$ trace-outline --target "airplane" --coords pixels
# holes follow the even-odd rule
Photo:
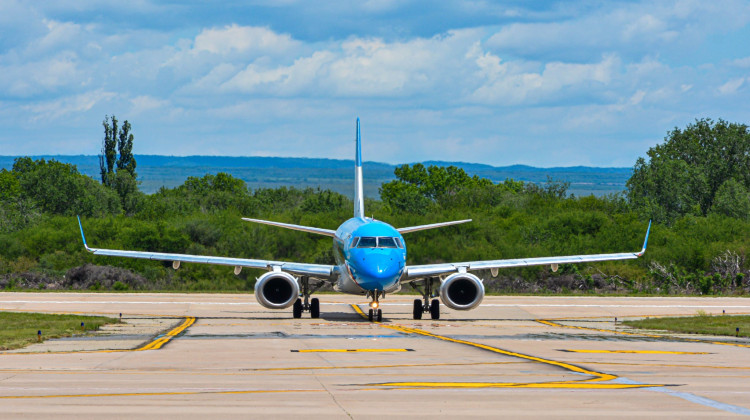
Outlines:
[[[171,261],[174,269],[178,269],[182,262],[234,266],[234,274],[239,275],[243,267],[268,270],[257,279],[254,290],[257,302],[268,309],[286,309],[292,307],[293,318],[300,318],[303,312],[309,312],[312,318],[320,318],[320,300],[309,296],[328,283],[337,292],[365,296],[369,301],[368,321],[383,321],[380,299],[391,293],[398,292],[405,283],[411,285],[423,298],[413,300],[413,319],[421,319],[426,312],[435,320],[440,318],[440,301],[448,308],[461,311],[474,309],[481,304],[485,294],[483,281],[472,272],[489,269],[494,277],[501,268],[548,265],[556,272],[560,264],[635,259],[645,254],[651,224],[650,220],[641,252],[492,260],[416,265],[407,264],[407,249],[403,235],[419,231],[466,223],[471,219],[397,228],[379,220],[365,216],[364,204],[360,122],[357,117],[354,186],[354,215],[334,230],[242,217],[245,221],[332,237],[335,265],[178,254],[92,248],[87,244],[80,218],[78,220],[85,249],[96,255]]]

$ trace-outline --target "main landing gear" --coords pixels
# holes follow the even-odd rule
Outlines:
[[[368,311],[368,320],[371,322],[375,321],[382,322],[382,309],[379,308],[379,297],[385,297],[385,293],[376,290],[372,292],[368,292],[366,296],[371,297],[370,308]]]
[[[303,311],[309,311],[311,318],[316,319],[320,317],[320,306],[319,299],[315,298],[310,299],[310,295],[320,288],[325,283],[321,282],[316,284],[311,287],[309,281],[309,277],[301,277],[299,281],[302,288],[302,295],[304,299],[298,298],[293,305],[293,318],[301,318]]]
[[[433,293],[433,282],[437,279],[431,278],[424,281],[424,291],[414,284],[414,282],[410,283],[413,289],[420,293],[423,297],[423,300],[415,299],[413,303],[413,318],[416,320],[422,319],[423,312],[424,313],[430,312],[431,319],[436,320],[440,319],[440,304],[438,299],[434,299],[438,295]]]

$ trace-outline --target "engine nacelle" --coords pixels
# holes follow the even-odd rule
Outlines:
[[[290,274],[283,272],[268,272],[259,277],[255,285],[254,293],[257,301],[263,306],[270,309],[284,309],[292,306],[299,296],[299,286],[297,280]]]
[[[439,290],[440,300],[448,307],[455,310],[469,310],[474,308],[482,302],[485,292],[483,283],[477,276],[467,273],[456,273],[447,277],[441,284]]]

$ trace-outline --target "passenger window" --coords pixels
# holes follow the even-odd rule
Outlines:
[[[385,248],[396,248],[397,246],[395,241],[394,238],[390,237],[379,237],[378,240],[378,247]]]
[[[373,237],[361,237],[357,245],[358,248],[375,248],[377,245],[377,238]]]

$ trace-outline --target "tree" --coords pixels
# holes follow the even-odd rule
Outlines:
[[[102,184],[114,190],[120,198],[122,207],[128,215],[135,213],[143,203],[142,194],[138,189],[137,175],[135,171],[136,163],[132,150],[134,137],[131,131],[131,125],[127,120],[123,123],[122,127],[118,129],[118,121],[114,115],[110,119],[107,115],[102,123],[104,130],[104,138],[102,148],[102,153],[99,157],[100,169]]]
[[[649,160],[640,157],[635,164],[633,174],[627,183],[629,201],[635,208],[649,217],[661,222],[670,222],[679,216],[687,214],[707,215],[716,201],[717,194],[724,183],[733,178],[745,189],[750,189],[750,135],[747,125],[727,122],[722,120],[715,122],[710,119],[701,119],[681,130],[677,128],[668,133],[664,143],[651,148],[647,153]]]
[[[113,191],[99,184],[91,178],[80,174],[75,165],[60,162],[53,160],[46,161],[42,159],[34,161],[27,157],[16,159],[13,170],[18,179],[21,193],[20,198],[32,201],[35,207],[44,213],[64,215],[100,216],[119,213],[121,209],[117,197]]]
[[[107,115],[102,123],[105,134],[102,147],[102,153],[99,157],[101,178],[103,184],[107,186],[111,186],[111,178],[114,173],[114,168],[117,154],[116,150],[118,130],[116,117],[113,115],[111,118],[111,126]]]
[[[711,211],[717,213],[730,217],[741,219],[746,219],[750,218],[750,191],[742,185],[743,184],[734,178],[732,178],[723,183],[717,192]]]
[[[131,132],[131,125],[127,120],[123,123],[122,127],[118,129],[118,121],[114,115],[110,119],[107,115],[102,123],[104,130],[104,138],[102,148],[102,153],[99,157],[101,178],[104,185],[112,187],[115,184],[114,173],[123,171],[128,172],[135,181],[137,177],[135,170],[136,166],[136,162],[132,152],[134,136]]]
[[[117,162],[117,168],[118,172],[122,170],[127,171],[134,180],[136,177],[135,169],[136,167],[136,162],[132,152],[134,136],[130,131],[131,127],[130,123],[126,120],[123,125],[119,135],[118,147],[119,155]]]

